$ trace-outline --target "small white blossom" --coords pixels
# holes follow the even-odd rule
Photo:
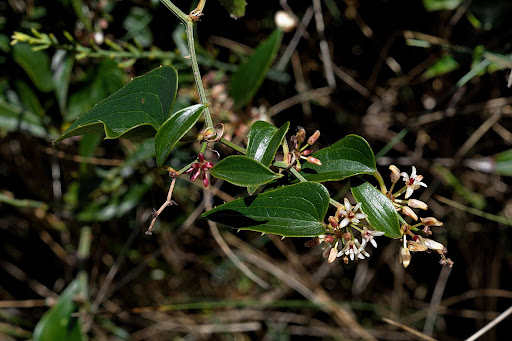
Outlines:
[[[363,239],[362,242],[363,249],[369,241],[372,244],[374,248],[377,248],[377,243],[373,237],[385,235],[384,234],[384,232],[373,230],[369,230],[366,226],[361,233]]]
[[[405,181],[407,188],[405,196],[405,199],[409,198],[413,193],[413,191],[419,188],[421,186],[426,187],[428,186],[424,183],[420,181],[424,179],[422,175],[417,175],[416,173],[416,169],[413,165],[412,167],[412,171],[410,177],[407,173],[403,172],[400,174],[403,176],[403,180]]]
[[[360,219],[366,219],[368,215],[361,213],[356,213],[360,208],[362,204],[360,201],[354,208],[346,197],[344,200],[344,209],[339,209],[337,213],[341,216],[339,217],[344,217],[342,221],[341,221],[339,225],[341,228],[345,227],[351,223],[359,223]]]

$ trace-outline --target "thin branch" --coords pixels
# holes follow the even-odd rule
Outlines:
[[[171,199],[175,183],[177,178],[173,177],[169,190],[166,201],[164,202],[158,210],[153,213],[153,218],[150,225],[148,229],[145,233],[147,234],[145,235],[151,235],[153,230],[154,230],[154,225],[158,217],[163,211],[166,207],[170,206],[176,203]]]

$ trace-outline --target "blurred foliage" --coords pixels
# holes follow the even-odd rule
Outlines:
[[[274,31],[273,14],[282,8],[278,1],[263,5],[248,1],[244,16],[234,21],[218,1],[208,1],[199,24],[196,49],[215,122],[225,122],[225,136],[242,142],[252,120],[269,119],[279,126],[286,122],[322,132],[323,147],[352,132],[364,136],[380,157],[376,163],[383,173],[391,162],[404,169],[416,165],[430,185],[421,198],[444,224],[440,232],[456,265],[444,283],[433,258],[415,254],[407,272],[397,266],[398,243],[381,241],[369,260],[354,265],[326,264],[317,249],[307,250],[300,241],[220,229],[221,242],[204,221],[196,219],[208,204],[199,188],[183,179],[177,182],[175,193],[179,207],[169,207],[159,220],[154,237],[143,237],[154,208],[164,202],[169,180],[155,165],[154,141],[102,141],[94,136],[72,137],[54,149],[50,144],[78,117],[126,84],[128,80],[163,65],[173,65],[179,72],[178,96],[173,111],[198,102],[181,24],[157,1],[68,0],[44,2],[0,0],[0,236],[0,340],[37,338],[40,328],[60,312],[66,321],[83,321],[83,338],[153,340],[186,337],[192,339],[274,339],[279,338],[354,339],[360,325],[377,339],[411,338],[409,334],[381,321],[384,316],[444,340],[463,340],[510,305],[511,235],[506,224],[512,217],[510,149],[512,144],[511,51],[512,28],[509,23],[512,7],[510,1],[343,1],[285,2],[303,23],[296,32],[285,34],[273,66],[262,65],[261,87],[247,99],[229,97],[235,75]],[[77,285],[79,268],[84,266],[90,278],[79,286],[90,288],[76,316],[77,301],[68,293]],[[90,223],[93,239],[87,265],[77,253],[81,230]],[[198,147],[191,144],[170,155],[170,166],[192,162]],[[487,215],[474,215],[435,200],[432,193],[484,210]],[[213,198],[216,205],[245,194],[225,183]],[[511,322],[505,320],[481,340],[501,340],[507,337]],[[444,289],[433,327],[428,307],[434,296],[436,283]],[[268,286],[247,277],[225,252],[226,247]],[[329,185],[330,193],[341,198],[348,191],[343,182]],[[319,47],[323,40],[328,46],[332,63],[329,69]],[[182,0],[174,2],[185,11],[193,10],[195,4]],[[326,73],[336,76],[336,87],[328,87]],[[12,35],[21,42],[11,47]]]

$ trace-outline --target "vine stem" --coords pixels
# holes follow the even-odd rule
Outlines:
[[[214,128],[205,93],[198,65],[197,58],[195,51],[194,30],[194,21],[191,16],[186,14],[182,11],[169,0],[160,0],[171,12],[183,22],[186,27],[187,42],[189,50],[192,69],[201,104],[205,105],[205,109],[203,111],[206,128]],[[198,6],[193,12],[197,12],[202,13],[206,0],[200,0]]]
[[[387,193],[387,189],[384,181],[381,175],[377,170],[373,175],[377,180],[379,184],[381,192],[386,195]]]

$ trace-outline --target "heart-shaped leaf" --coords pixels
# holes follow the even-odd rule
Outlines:
[[[160,127],[169,117],[176,94],[177,88],[177,72],[172,66],[163,66],[134,79],[121,89],[101,102],[77,119],[55,142],[58,142],[68,137],[86,134],[105,134],[107,139],[123,138],[138,139],[153,137]]]
[[[377,230],[385,233],[385,235],[391,238],[401,238],[400,226],[396,210],[389,198],[388,198],[369,183],[366,182],[358,186],[350,188],[353,195],[357,201],[362,203],[361,211],[368,216],[366,219],[371,226]]]
[[[289,127],[289,122],[287,122],[278,129],[270,123],[263,121],[256,121],[251,127],[248,138],[248,144],[246,154],[246,156],[250,157],[260,162],[267,167],[271,164],[282,141]],[[249,186],[248,191],[251,196],[258,187],[257,186]]]
[[[205,106],[201,104],[197,104],[178,111],[163,124],[158,131],[155,137],[155,147],[157,166],[160,167],[165,161],[169,155],[172,149],[176,144],[197,122]]]
[[[74,300],[80,295],[85,298],[87,287],[86,278],[78,277],[62,292],[56,304],[51,309],[46,312],[36,326],[33,335],[33,340],[38,341],[44,341],[63,340],[76,341],[87,340],[82,330],[82,320],[77,316],[72,315],[78,312],[78,307]]]
[[[203,217],[236,229],[249,230],[280,235],[287,237],[310,237],[317,236],[326,231],[323,222],[329,203],[329,193],[323,185],[311,182],[302,182],[262,193],[253,197],[241,198],[221,205],[203,214]]]
[[[330,146],[319,150],[311,155],[322,162],[321,166],[316,165],[309,163],[303,163],[302,168],[302,172],[305,178],[310,181],[320,182],[329,181],[338,181],[355,175],[364,174],[374,174],[376,171],[376,164],[373,152],[367,141],[357,135],[349,135]]]
[[[235,155],[233,156],[229,156],[221,161],[210,170],[211,173],[214,177],[225,180],[233,184],[244,187],[251,186],[258,186],[269,182],[275,179],[282,177],[282,175],[273,172],[261,163],[249,157],[240,155]]]
[[[233,75],[231,79],[230,88],[230,93],[234,100],[237,107],[241,107],[251,100],[258,90],[264,79],[268,69],[274,60],[282,39],[283,31],[277,28],[266,40],[259,45],[249,59],[245,63],[241,65]]]

